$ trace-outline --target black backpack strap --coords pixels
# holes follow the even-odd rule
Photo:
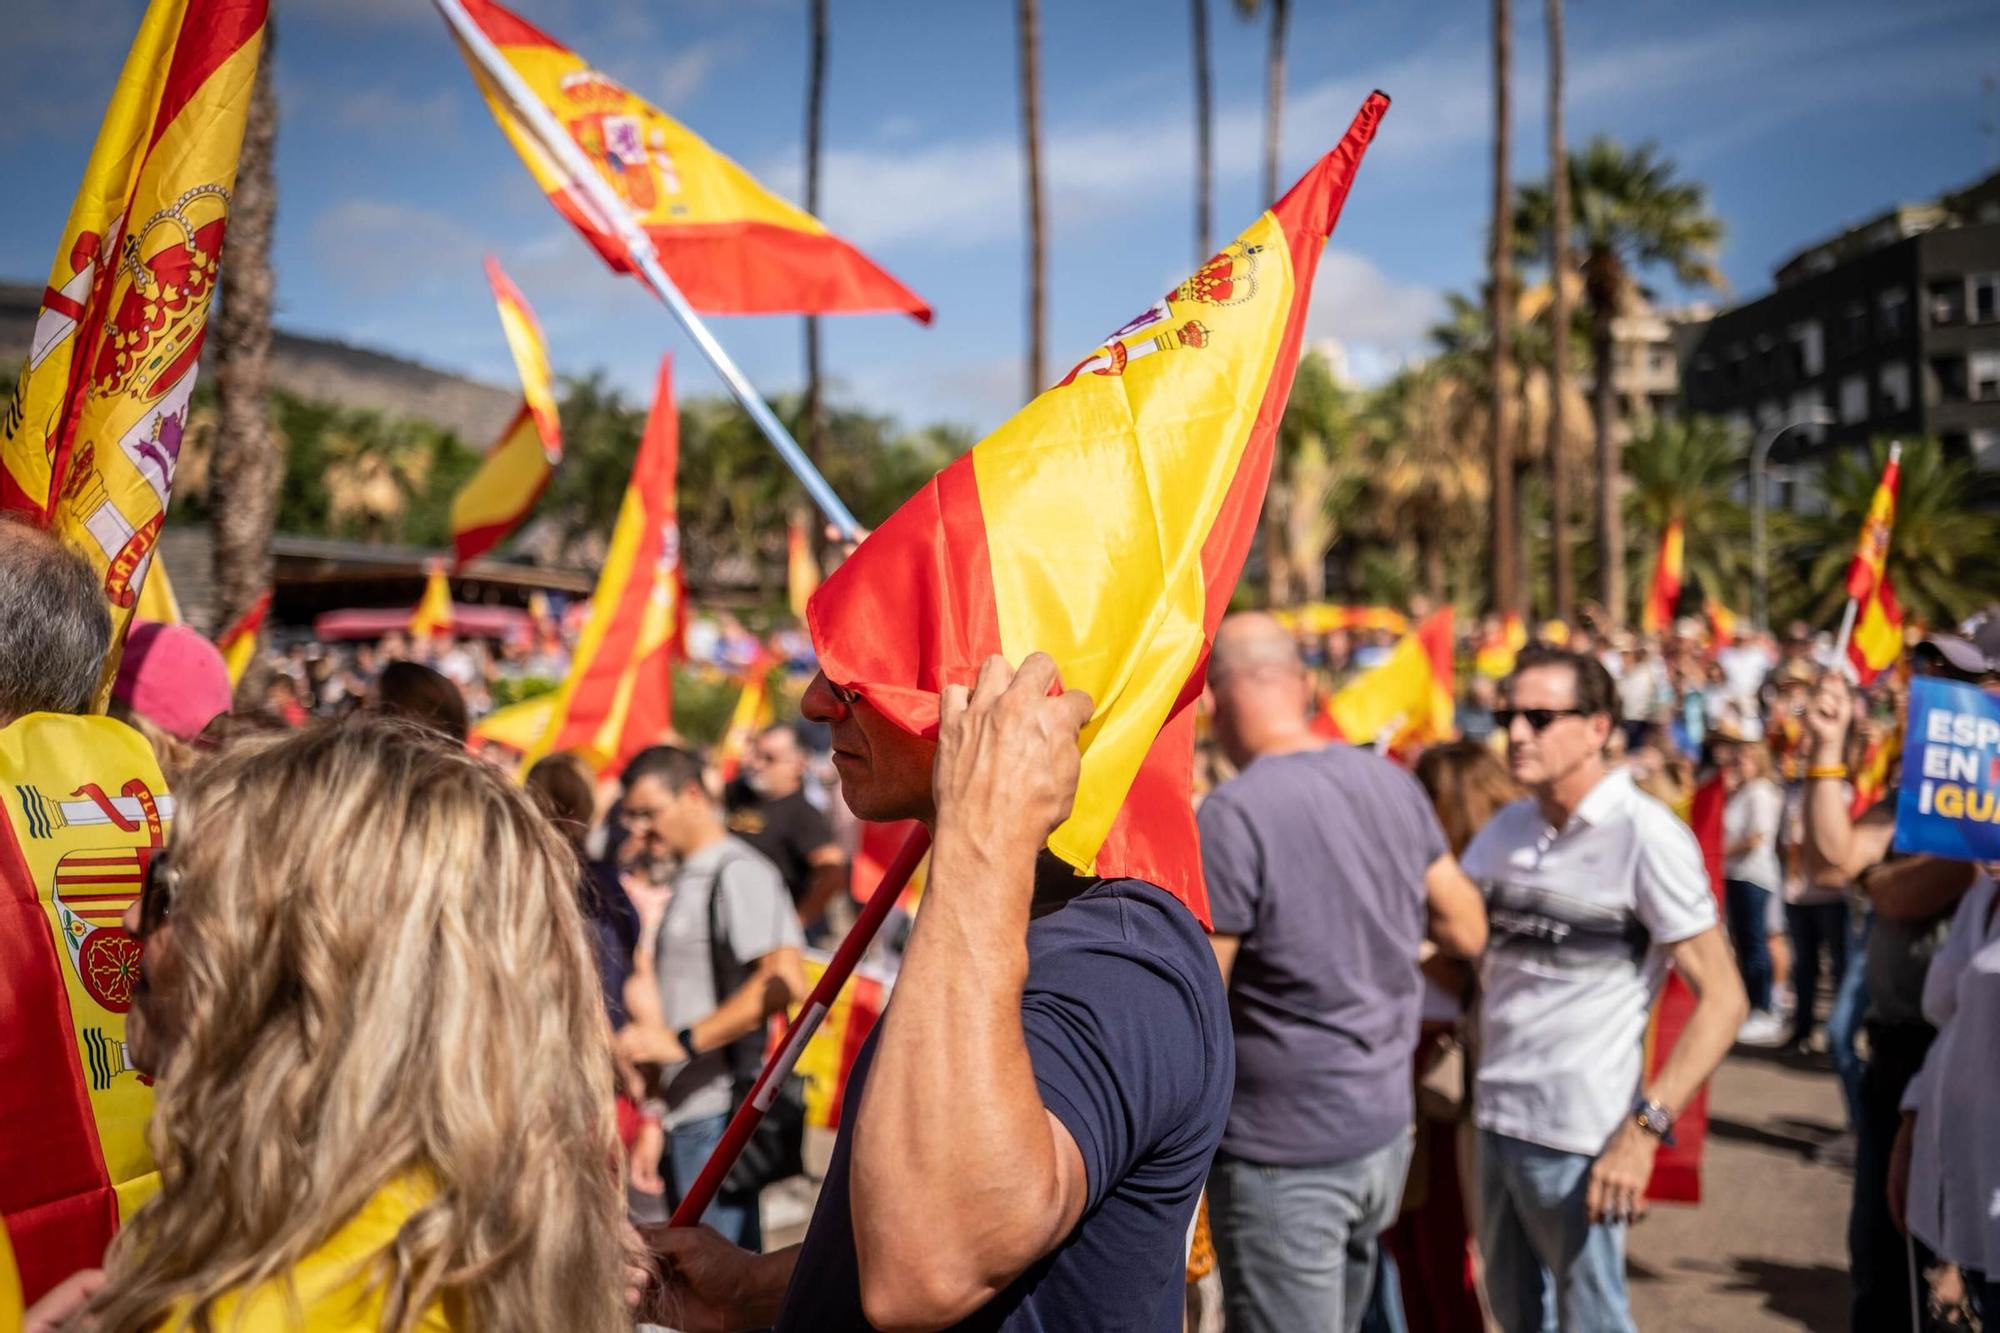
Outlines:
[[[735,987],[725,987],[724,977],[741,966],[734,961],[733,948],[726,944],[722,922],[721,899],[727,870],[746,858],[733,848],[725,848],[725,855],[716,868],[709,890],[708,912],[710,931],[710,958],[712,987],[718,1008]],[[763,1036],[761,1030],[734,1041],[727,1049],[728,1063],[735,1078],[740,1082],[754,1080],[762,1066]],[[732,948],[727,957],[723,952],[725,948]]]

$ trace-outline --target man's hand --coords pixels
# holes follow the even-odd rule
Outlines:
[[[1050,656],[1036,651],[1015,671],[997,654],[985,660],[974,689],[948,685],[942,693],[934,781],[940,844],[948,830],[969,834],[977,845],[1010,848],[1033,856],[1072,809],[1080,767],[1079,732],[1092,713],[1092,700],[1080,690],[1066,690],[1052,697],[1048,691],[1057,683],[1057,668]]]
[[[1807,732],[1812,743],[1811,762],[1815,765],[1840,765],[1844,759],[1846,739],[1854,716],[1854,698],[1848,682],[1840,670],[1832,670],[1822,676],[1809,702],[1805,718]]]
[[[1589,1220],[1594,1224],[1636,1222],[1647,1210],[1646,1194],[1660,1141],[1627,1118],[1593,1166],[1590,1177],[1587,1199]]]
[[[643,1240],[662,1265],[660,1285],[649,1294],[644,1313],[645,1321],[659,1323],[685,1333],[727,1333],[774,1322],[796,1255],[796,1249],[763,1256],[731,1244],[709,1226],[640,1228]]]
[[[106,1278],[103,1269],[83,1269],[63,1280],[26,1311],[22,1325],[23,1333],[51,1333],[60,1328],[70,1327],[69,1321],[82,1310],[105,1284]]]
[[[663,1027],[648,1023],[635,1023],[620,1029],[614,1036],[614,1052],[619,1056],[636,1064],[670,1065],[686,1060],[687,1054],[675,1036]]]

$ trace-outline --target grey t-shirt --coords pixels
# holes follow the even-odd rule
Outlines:
[[[1412,1064],[1423,994],[1416,958],[1426,929],[1425,870],[1448,850],[1430,803],[1414,777],[1372,753],[1336,743],[1315,751],[1261,757],[1204,801],[1198,817],[1214,930],[1241,937],[1228,993],[1237,1050],[1235,1093],[1221,1151],[1244,1160],[1269,1165],[1331,1164],[1353,1160],[1390,1144],[1413,1120]]]
[[[802,932],[790,898],[774,865],[734,836],[727,836],[685,859],[677,874],[656,940],[656,968],[666,1026],[675,1032],[707,1017],[743,982],[758,959],[780,948],[803,946]],[[733,1075],[726,1047],[669,1068],[665,1074],[666,1126],[670,1130],[696,1120],[733,1112]],[[721,948],[711,946],[711,920],[720,925],[725,939]],[[710,895],[719,894],[713,912]]]

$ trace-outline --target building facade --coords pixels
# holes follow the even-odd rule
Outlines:
[[[1689,412],[1722,417],[1750,435],[1786,422],[1824,416],[1827,421],[1788,431],[1772,456],[1780,469],[1772,495],[1782,506],[1809,511],[1817,501],[1815,461],[1883,436],[1934,436],[1949,456],[1973,459],[1982,468],[2000,470],[2000,174],[1933,203],[1903,206],[1804,251],[1778,266],[1774,291],[1686,331],[1682,398]]]

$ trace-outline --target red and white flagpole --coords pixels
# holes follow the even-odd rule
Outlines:
[[[797,1062],[805,1046],[824,1019],[839,992],[873,940],[930,846],[929,830],[921,827],[912,832],[886,869],[881,880],[753,1086],[743,1105],[737,1109],[717,1146],[672,1215],[670,1226],[683,1227],[697,1224]]]
[[[553,157],[582,194],[599,222],[618,236],[640,274],[682,326],[845,542],[856,542],[863,535],[855,518],[698,316],[660,262],[652,240],[536,94],[530,89],[458,0],[432,0],[443,17],[489,77],[503,90],[514,113],[532,126],[539,145]]]

